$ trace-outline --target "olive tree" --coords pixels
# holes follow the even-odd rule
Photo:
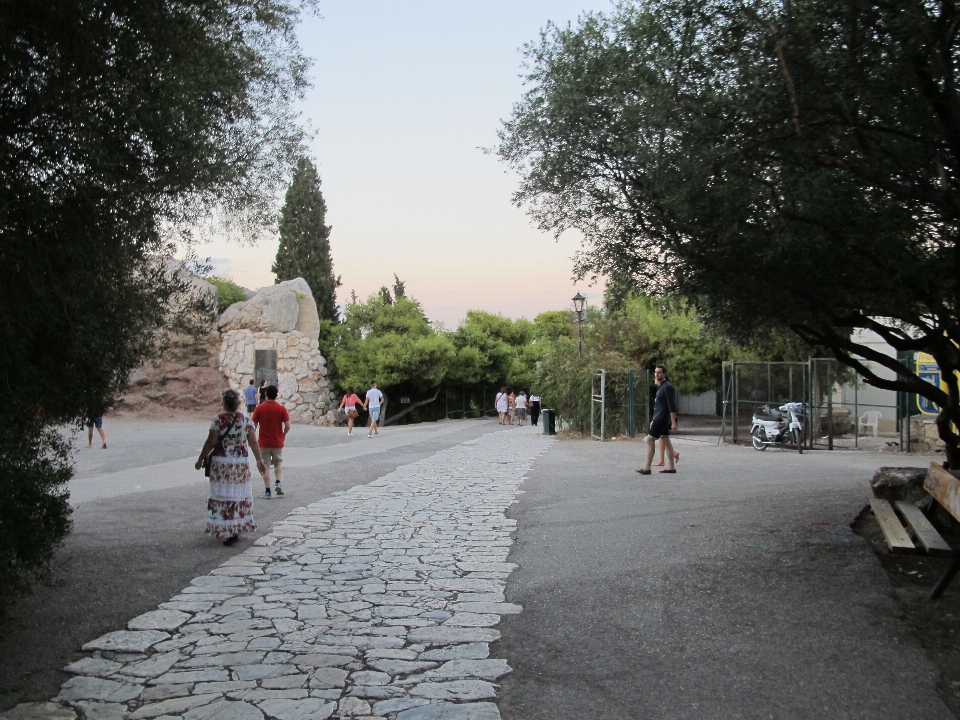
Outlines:
[[[529,88],[502,129],[498,155],[522,175],[516,203],[527,204],[539,227],[559,233],[575,227],[586,237],[576,265],[577,275],[629,276],[647,292],[674,292],[693,298],[704,315],[738,336],[755,336],[781,327],[829,349],[876,387],[920,394],[941,406],[937,426],[952,466],[960,464],[960,398],[956,373],[960,368],[960,249],[960,91],[958,87],[958,11],[952,3],[816,0],[785,2],[654,0],[640,4],[622,3],[611,15],[586,15],[575,28],[548,27],[526,50]],[[928,351],[940,364],[947,390],[923,381],[911,367],[859,341],[861,330],[874,331],[898,351]]]
[[[184,274],[171,269],[169,259],[207,227],[250,240],[276,226],[276,201],[305,142],[294,106],[306,88],[308,62],[298,48],[294,30],[303,4],[297,0],[67,0],[56,3],[4,3],[0,8],[0,243],[5,268],[0,286],[0,379],[4,395],[0,415],[0,602],[25,589],[44,568],[70,527],[66,483],[72,472],[69,445],[60,430],[109,408],[124,389],[130,370],[155,352],[157,331],[169,327],[177,311],[190,308]]]

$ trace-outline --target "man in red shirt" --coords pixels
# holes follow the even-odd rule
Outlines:
[[[274,494],[278,497],[284,495],[281,485],[282,463],[282,451],[286,434],[290,431],[291,425],[288,411],[283,405],[277,402],[278,388],[273,384],[266,388],[266,401],[257,405],[251,418],[259,430],[259,442],[267,472],[262,475],[266,490],[259,496],[264,499],[271,499],[270,476],[270,464],[274,467],[275,477]]]

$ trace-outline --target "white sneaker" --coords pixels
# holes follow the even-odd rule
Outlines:
[[[369,433],[368,434],[367,438],[372,438],[374,437],[373,434]]]

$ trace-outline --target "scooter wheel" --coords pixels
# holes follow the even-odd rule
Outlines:
[[[760,451],[764,451],[767,449],[767,445],[761,438],[758,433],[752,433],[752,442],[754,449]]]

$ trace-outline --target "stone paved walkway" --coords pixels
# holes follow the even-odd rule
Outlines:
[[[550,441],[531,429],[490,433],[401,468],[373,482],[294,511],[268,535],[155,610],[129,621],[127,630],[110,633],[83,646],[91,655],[65,668],[74,675],[51,703],[25,704],[3,714],[1,718],[37,718],[238,720],[364,717],[404,720],[493,720],[501,717],[496,705],[496,680],[512,670],[504,659],[489,658],[489,643],[500,638],[495,628],[503,614],[520,613],[520,606],[504,602],[504,588],[513,565],[506,562],[516,524],[504,512],[515,500],[525,473]]]

